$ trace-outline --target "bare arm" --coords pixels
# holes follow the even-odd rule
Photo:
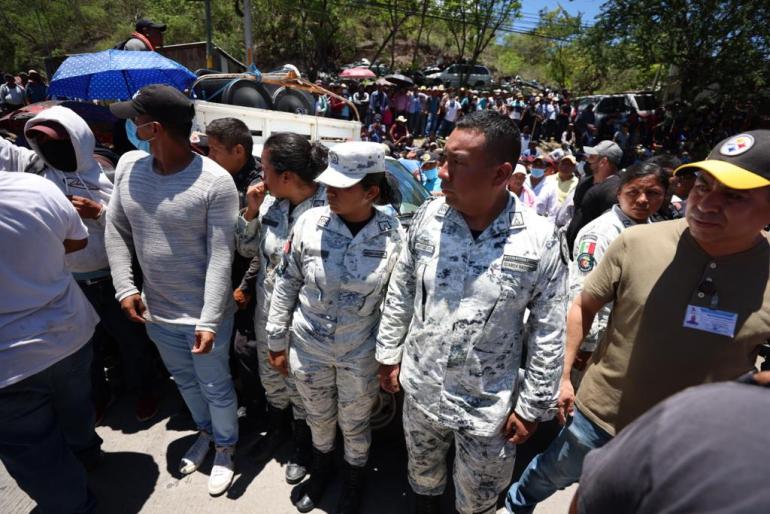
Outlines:
[[[86,247],[88,243],[88,238],[84,239],[64,239],[63,243],[65,250],[65,254],[73,253],[82,249]]]
[[[567,331],[565,357],[564,367],[562,375],[562,380],[569,379],[574,361],[581,344],[590,331],[594,318],[604,305],[602,302],[586,292],[582,292],[576,296],[567,313]]]
[[[581,344],[590,331],[594,318],[605,303],[584,291],[577,295],[569,308],[567,315],[567,329],[566,344],[558,405],[559,409],[558,414],[560,422],[564,424],[572,411],[572,407],[575,399],[575,392],[571,382],[570,375],[577,354]]]

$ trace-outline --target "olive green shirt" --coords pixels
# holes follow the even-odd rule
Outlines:
[[[770,338],[770,245],[766,235],[760,243],[745,252],[715,259],[704,252],[691,235],[685,219],[628,228],[611,244],[600,264],[586,279],[583,290],[603,302],[615,302],[605,335],[599,343],[577,394],[576,405],[586,417],[613,435],[662,400],[688,387],[709,382],[731,380],[753,368],[759,346]],[[690,305],[738,314],[733,337],[684,326],[691,313]]]

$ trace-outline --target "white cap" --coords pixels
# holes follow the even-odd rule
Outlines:
[[[554,150],[548,155],[549,159],[553,162],[559,162],[565,155],[565,153],[563,149],[557,149],[555,150]]]
[[[340,188],[352,187],[363,179],[368,174],[385,172],[385,152],[382,144],[371,142],[356,142],[341,143],[333,147],[328,153],[328,167],[314,181],[333,187]]]
[[[525,166],[517,163],[513,171],[513,174],[522,174],[527,175],[527,170]]]

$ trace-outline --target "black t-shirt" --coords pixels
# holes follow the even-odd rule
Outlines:
[[[343,221],[350,231],[354,238],[371,220],[375,214],[374,210],[371,215],[367,220],[360,222],[351,222],[347,220],[340,216],[340,219]]]
[[[611,175],[601,183],[594,185],[592,175],[582,178],[576,187],[573,198],[574,208],[574,214],[567,229],[566,234],[570,255],[572,255],[574,242],[580,229],[612,207],[617,201],[617,194],[620,178],[616,175]]]
[[[583,514],[674,514],[709,513],[751,514],[766,512],[770,503],[770,488],[766,482],[770,472],[770,443],[767,432],[770,421],[770,391],[765,387],[735,383],[716,383],[688,389],[659,404],[626,428],[604,447],[591,452],[585,457],[578,495],[578,513]]]

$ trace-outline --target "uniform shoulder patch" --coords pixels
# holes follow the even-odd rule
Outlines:
[[[576,262],[580,271],[586,273],[590,272],[595,266],[596,261],[592,254],[586,253],[582,253],[578,255]]]
[[[325,205],[325,201],[322,199],[316,199],[315,201],[314,199],[312,206],[315,207],[321,207]]]
[[[379,223],[379,227],[381,232],[386,232],[391,230],[392,228],[391,223],[388,221],[380,221]]]
[[[578,252],[579,255],[586,254],[593,256],[596,250],[597,241],[598,239],[594,236],[585,236],[579,241]]]

